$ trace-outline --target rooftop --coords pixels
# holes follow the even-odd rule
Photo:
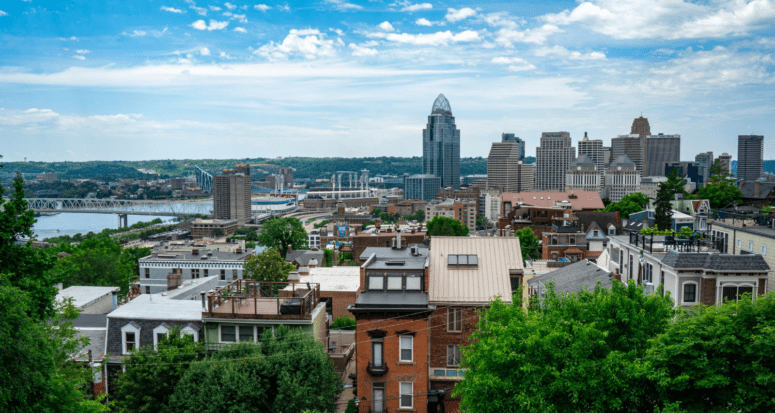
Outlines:
[[[510,276],[512,272],[520,275],[524,272],[519,237],[434,237],[432,243],[430,266],[430,284],[429,295],[431,303],[470,303],[485,304],[499,295],[504,302],[511,302],[511,289]],[[475,255],[478,262],[474,265],[449,265],[449,255]]]
[[[80,286],[72,286],[58,292],[56,299],[57,302],[61,302],[66,298],[71,298],[74,306],[78,308],[83,308],[106,296],[111,296],[113,291],[119,291],[119,287]]]

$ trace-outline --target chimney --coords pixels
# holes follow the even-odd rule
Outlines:
[[[613,279],[614,278],[616,280],[621,282],[621,275],[618,268],[617,267],[614,271]]]
[[[759,182],[758,180],[754,182],[754,197],[759,197],[760,191],[760,180]]]
[[[117,299],[117,295],[118,291],[117,290],[113,290],[115,291],[112,291],[112,309],[115,310],[117,309],[118,300]]]

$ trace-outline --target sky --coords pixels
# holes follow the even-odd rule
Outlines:
[[[461,157],[485,156],[504,131],[524,138],[528,155],[534,154],[542,132],[569,131],[574,143],[585,135],[605,141],[628,132],[635,116],[648,117],[652,132],[682,135],[681,159],[691,161],[698,152],[731,153],[736,159],[738,134],[765,135],[765,159],[775,159],[775,0],[715,0],[463,1],[327,0],[264,2],[181,0],[4,0],[0,2],[0,153],[5,161],[61,161],[230,158],[308,156],[317,157],[422,156],[422,132],[435,99],[441,92],[448,98],[461,135]]]

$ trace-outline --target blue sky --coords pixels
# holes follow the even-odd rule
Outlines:
[[[263,2],[180,0],[83,1],[2,0],[0,8],[0,150],[4,161],[118,160],[298,156],[421,156],[421,132],[437,94],[447,95],[461,133],[461,156],[485,156],[502,132],[513,132],[527,141],[527,155],[534,154],[542,131],[569,131],[575,142],[587,134],[608,144],[613,136],[628,133],[632,119],[642,114],[650,120],[652,133],[682,134],[682,159],[691,160],[701,151],[736,153],[737,134],[765,134],[765,159],[775,159],[775,0],[631,0],[469,2],[340,0]]]

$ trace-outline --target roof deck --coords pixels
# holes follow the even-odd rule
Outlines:
[[[255,280],[239,279],[207,295],[207,311],[202,313],[202,317],[219,318],[265,319],[307,320],[311,319],[312,313],[320,301],[320,285],[316,283],[261,282]]]

